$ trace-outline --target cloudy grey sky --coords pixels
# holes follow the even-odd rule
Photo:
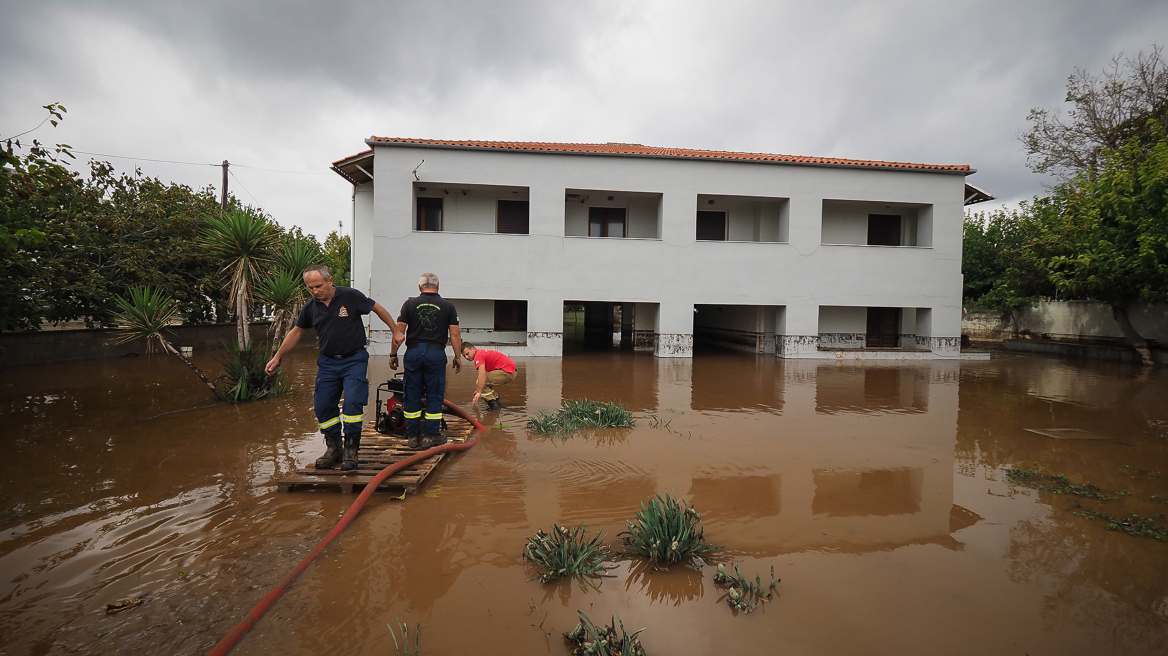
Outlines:
[[[350,186],[326,168],[331,161],[362,150],[367,136],[604,142],[937,163],[968,163],[980,171],[968,180],[1009,202],[1043,192],[1043,179],[1028,172],[1018,140],[1029,107],[1062,105],[1066,77],[1077,67],[1098,69],[1119,52],[1133,53],[1168,40],[1168,1],[801,2],[527,1],[330,2],[175,0],[80,2],[0,0],[0,136],[36,126],[48,102],[63,102],[69,110],[65,123],[29,135],[94,153],[205,163],[227,160],[254,168],[233,168],[232,190],[245,202],[259,203],[281,223],[323,236],[350,215]],[[218,168],[110,159],[115,165],[199,187],[220,184]]]

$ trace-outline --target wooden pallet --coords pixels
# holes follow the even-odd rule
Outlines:
[[[417,453],[420,449],[410,449],[404,436],[398,435],[382,435],[367,425],[363,430],[357,470],[346,472],[336,469],[317,470],[311,465],[283,478],[278,481],[278,491],[285,492],[314,488],[319,489],[337,489],[346,494],[362,491],[372,479],[386,467]],[[378,485],[377,491],[403,491],[410,494],[416,493],[426,478],[432,473],[447,454],[441,453],[414,464]],[[451,420],[447,435],[449,442],[464,443],[473,429],[462,420]]]

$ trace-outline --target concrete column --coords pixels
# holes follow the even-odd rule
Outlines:
[[[658,323],[658,328],[655,338],[654,355],[658,357],[679,357],[690,358],[693,354],[693,308],[692,304],[677,302],[659,304]]]
[[[528,321],[527,348],[532,356],[561,356],[563,352],[563,299],[545,296],[528,300]]]
[[[787,305],[783,308],[776,325],[776,356],[786,358],[799,358],[818,357],[819,308],[817,304],[805,303]]]
[[[659,308],[657,303],[633,303],[634,311],[633,336],[634,342],[634,350],[648,352],[655,350],[655,335],[657,331]]]
[[[958,321],[955,329],[944,325],[948,308],[939,309],[935,308],[917,308],[917,333],[914,340],[916,348],[929,350],[936,355],[945,358],[960,358],[960,325]],[[956,332],[956,336],[947,335],[950,332]]]

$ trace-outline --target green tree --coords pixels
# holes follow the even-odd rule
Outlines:
[[[351,286],[351,237],[346,235],[341,235],[336,231],[332,231],[325,240],[323,248],[323,264],[328,267],[334,278],[335,284],[346,286]]]
[[[1021,311],[1056,293],[1041,260],[1045,252],[1042,240],[1042,227],[1056,212],[1056,205],[1051,198],[1036,198],[1031,201],[1023,201],[1017,209],[1002,209],[987,214],[981,213],[966,215],[964,227],[963,256],[964,295],[966,300],[981,308],[1000,311],[1009,316],[1014,333],[1018,333]]]
[[[1068,298],[1093,299],[1107,302],[1123,333],[1140,355],[1145,365],[1153,362],[1147,342],[1131,324],[1127,311],[1132,303],[1165,300],[1168,296],[1168,140],[1159,121],[1151,120],[1148,128],[1154,139],[1150,147],[1145,137],[1132,137],[1120,150],[1103,152],[1103,166],[1097,174],[1082,173],[1057,191],[1066,204],[1057,222],[1048,227],[1046,240],[1051,253],[1044,260],[1051,282]]]
[[[128,298],[116,297],[115,300],[120,310],[115,317],[122,326],[123,336],[118,343],[142,339],[146,341],[147,352],[152,352],[155,342],[166,352],[179,359],[194,372],[213,394],[218,394],[217,389],[200,368],[177,350],[164,335],[164,331],[174,322],[179,313],[178,303],[160,290],[145,286],[130,288]]]

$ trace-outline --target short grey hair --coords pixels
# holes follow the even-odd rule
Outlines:
[[[313,265],[304,269],[302,276],[306,276],[312,272],[319,272],[323,278],[327,280],[333,278],[327,266],[321,265]]]
[[[439,289],[439,280],[436,274],[427,272],[422,274],[419,278],[419,287],[423,289]]]

